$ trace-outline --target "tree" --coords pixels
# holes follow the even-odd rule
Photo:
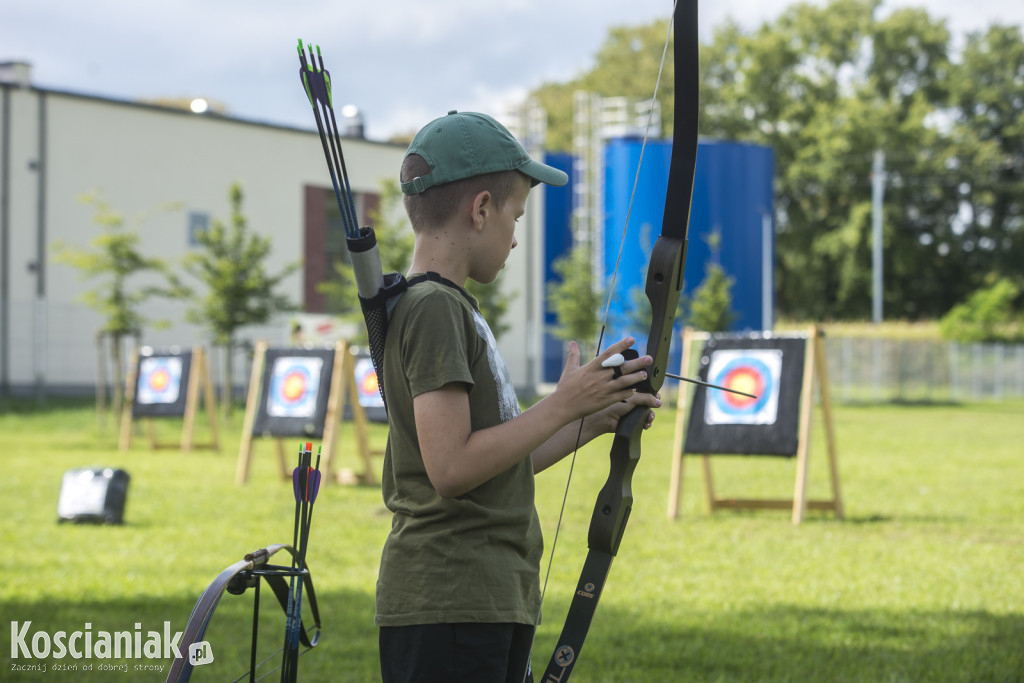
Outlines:
[[[573,94],[580,90],[608,97],[623,96],[640,99],[650,99],[662,57],[668,26],[668,19],[641,26],[621,26],[612,28],[597,55],[593,69],[565,83],[546,83],[531,93],[545,110],[548,117],[546,144],[550,149],[572,150],[573,123]],[[661,108],[661,118],[665,125],[664,131],[652,131],[652,135],[671,136],[674,95],[674,67],[670,57],[666,61],[657,98]],[[672,55],[670,43],[668,55]]]
[[[885,151],[884,258],[886,316],[908,318],[939,317],[981,285],[989,272],[1006,275],[1017,272],[1024,257],[1024,45],[1019,27],[991,26],[986,32],[968,35],[964,50],[958,51],[945,24],[922,9],[902,8],[880,15],[880,0],[833,0],[822,6],[797,2],[773,21],[746,31],[734,22],[723,23],[700,49],[700,133],[705,136],[748,141],[773,147],[776,161],[777,301],[782,315],[800,318],[867,318],[871,305],[871,166],[875,150]],[[553,146],[570,147],[572,91],[582,88],[601,94],[643,96],[635,90],[654,84],[664,33],[656,25],[614,29],[602,47],[594,69],[563,85],[546,83],[535,94],[550,113],[548,133]],[[666,71],[660,95],[663,121],[672,119],[671,72]]]
[[[940,328],[944,338],[960,342],[1005,342],[1014,343],[1024,341],[1024,315],[1022,311],[1024,300],[1024,289],[1019,282],[1007,277],[992,281],[989,286],[975,291],[963,302],[954,307],[941,319]]]
[[[713,260],[705,266],[706,277],[694,291],[687,318],[690,325],[708,332],[720,332],[728,330],[737,317],[732,308],[731,289],[735,280],[727,275],[725,270],[720,264],[720,255],[722,242],[721,231],[717,229],[705,236]]]
[[[710,332],[718,332],[727,331],[737,317],[731,306],[731,288],[735,280],[728,276],[722,266],[717,263],[709,263],[706,269],[706,277],[694,292],[690,307],[689,324],[698,329]]]
[[[947,265],[923,248],[922,235],[935,231],[956,208],[942,191],[945,137],[929,121],[945,102],[942,84],[948,74],[948,30],[921,10],[896,10],[883,20],[876,20],[877,0],[836,0],[823,7],[794,4],[775,21],[744,36],[735,26],[716,34],[710,50],[707,82],[711,108],[703,120],[705,132],[715,136],[739,138],[773,146],[777,161],[778,302],[785,315],[808,318],[863,318],[870,312],[871,195],[870,170],[875,149],[886,152],[885,255],[886,312],[891,316],[915,318],[940,312],[954,294],[935,285],[943,280],[921,275]]]
[[[150,319],[143,312],[146,304],[152,297],[180,297],[181,289],[171,274],[167,263],[160,259],[143,255],[139,248],[139,228],[146,214],[136,217],[134,226],[126,230],[123,215],[115,210],[98,192],[80,196],[80,200],[94,208],[93,222],[102,232],[91,240],[89,249],[80,249],[59,242],[54,245],[55,260],[76,267],[84,279],[101,279],[100,284],[82,294],[80,299],[105,319],[99,332],[111,338],[110,352],[114,374],[112,408],[114,415],[120,414],[123,401],[123,384],[119,378],[124,377],[123,341],[128,337],[141,337],[145,326],[166,327],[169,323],[165,320]],[[97,386],[98,395],[102,397],[104,388]],[[172,210],[169,205],[161,210]]]
[[[965,266],[976,277],[992,272],[999,276],[1010,277],[1018,275],[1024,262],[1024,39],[1021,28],[993,25],[986,31],[967,35],[962,62],[950,73],[951,115],[955,123],[950,138],[953,142],[950,163],[957,175],[956,192],[960,210],[952,223],[960,237],[954,245],[962,249]]]
[[[244,326],[266,323],[275,313],[294,310],[295,306],[286,297],[274,292],[282,281],[298,269],[299,263],[290,264],[276,275],[267,274],[264,261],[271,251],[271,239],[250,232],[246,218],[242,212],[243,198],[242,187],[236,183],[228,190],[231,209],[230,225],[215,219],[209,229],[196,235],[202,250],[185,257],[184,268],[207,287],[206,295],[192,299],[195,303],[186,313],[188,321],[204,326],[211,334],[213,343],[223,347],[224,356],[221,401],[225,415],[230,415],[233,380],[232,355],[238,330]]]
[[[552,266],[561,281],[548,284],[547,295],[548,304],[555,313],[558,323],[551,331],[553,335],[565,341],[575,340],[579,345],[582,359],[587,357],[590,347],[595,343],[600,324],[597,313],[602,301],[603,295],[595,285],[590,255],[591,251],[588,244],[578,244],[567,254],[555,260]]]

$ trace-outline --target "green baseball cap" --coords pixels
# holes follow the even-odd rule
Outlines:
[[[435,186],[488,173],[517,170],[531,178],[533,186],[541,182],[555,186],[565,185],[568,181],[567,173],[531,159],[519,141],[502,125],[491,117],[484,114],[451,110],[447,115],[430,122],[417,133],[407,150],[406,157],[413,154],[423,157],[431,169],[430,173],[400,184],[403,193],[409,195],[417,194]]]

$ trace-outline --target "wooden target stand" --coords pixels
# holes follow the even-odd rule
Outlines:
[[[355,377],[355,362],[349,342],[342,340],[335,343],[334,354],[321,447],[321,467],[325,481],[333,480],[343,484],[377,484],[371,455],[382,455],[383,451],[370,451],[366,412],[359,401]],[[261,392],[263,374],[266,369],[267,342],[261,341],[256,344],[249,386],[246,410],[236,472],[236,483],[245,484],[248,480],[252,457],[253,440],[258,437],[253,435],[253,428],[262,399]],[[362,474],[343,470],[336,475],[332,472],[334,451],[341,434],[341,423],[348,400],[350,401],[356,439],[356,451],[363,464]],[[292,475],[288,462],[293,459],[285,455],[284,437],[270,434],[274,441],[279,470],[282,478],[291,481]]]
[[[151,449],[179,449],[186,454],[194,449],[208,449],[220,452],[216,404],[203,346],[194,346],[191,350],[191,357],[186,385],[186,395],[183,413],[179,414],[183,417],[182,435],[179,443],[160,443],[157,438],[154,423],[154,417],[173,417],[178,416],[173,414],[161,415],[144,415],[139,418],[144,419]],[[119,450],[128,450],[131,444],[135,414],[134,408],[137,388],[139,360],[139,350],[137,346],[133,351],[127,376],[119,439]],[[208,417],[211,436],[211,442],[206,444],[194,444],[195,423],[199,405],[200,395],[202,395]]]
[[[716,496],[710,454],[700,454],[707,510],[709,514],[724,509],[791,509],[792,524],[798,525],[804,520],[807,510],[832,511],[839,520],[844,516],[827,374],[827,369],[821,330],[816,324],[808,328],[801,387],[794,493],[792,499],[756,499],[722,498]],[[813,393],[816,386],[818,390],[827,446],[832,495],[830,500],[809,500],[807,494],[812,419],[815,403]],[[686,400],[687,390],[680,381],[677,408],[668,507],[668,518],[678,519],[683,482],[685,429],[688,413]],[[686,328],[682,334],[681,374],[685,375],[689,368],[694,342],[704,342],[711,338],[709,334]]]

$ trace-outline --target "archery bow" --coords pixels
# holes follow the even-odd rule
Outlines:
[[[320,484],[319,452],[316,469],[310,467],[311,444],[300,450],[299,466],[293,474],[297,501],[294,540],[292,545],[274,544],[245,555],[243,559],[224,569],[202,593],[191,614],[181,639],[181,656],[175,658],[168,672],[165,683],[188,683],[194,667],[190,657],[191,646],[202,641],[212,617],[225,591],[234,595],[240,595],[250,588],[254,588],[253,632],[250,656],[250,668],[242,677],[254,682],[257,668],[283,650],[281,681],[295,681],[300,644],[308,650],[319,644],[321,622],[311,574],[305,560],[312,509]],[[285,645],[260,662],[256,661],[261,579],[266,581],[286,616],[286,630]],[[307,598],[312,621],[312,632],[308,631],[301,617],[303,590]],[[290,566],[271,565],[268,560],[282,550],[291,556]]]
[[[645,291],[652,308],[652,321],[648,336],[646,353],[654,359],[646,379],[636,389],[656,395],[664,382],[676,310],[683,285],[688,226],[697,148],[698,58],[697,0],[683,0],[674,4],[670,28],[675,25],[674,60],[675,97],[673,141],[662,231],[653,248],[648,269]],[[640,440],[649,410],[639,405],[619,420],[611,448],[609,476],[597,499],[588,534],[588,553],[559,639],[542,679],[543,683],[562,683],[569,678],[585,639],[613,559],[616,555],[632,506],[631,478],[641,455]],[[624,242],[629,217],[623,229]],[[630,350],[633,358],[638,357],[637,351]]]
[[[288,586],[282,574],[290,571],[290,567],[269,564],[269,559],[279,552],[284,550],[295,559],[296,551],[291,545],[274,544],[247,554],[243,559],[224,569],[202,593],[193,610],[182,636],[180,648],[183,656],[175,658],[166,677],[166,683],[186,683],[190,678],[193,668],[188,656],[189,646],[202,641],[210,621],[224,592],[240,595],[250,587],[256,587],[257,605],[259,578],[264,578],[273,591],[283,610],[287,610]],[[308,600],[312,617],[312,632],[308,631],[306,624],[300,622],[298,628],[300,644],[308,648],[315,647],[319,642],[321,623],[318,606],[308,566],[304,566],[301,578]],[[252,662],[246,675],[254,675],[256,667]],[[254,614],[254,628],[258,614]]]

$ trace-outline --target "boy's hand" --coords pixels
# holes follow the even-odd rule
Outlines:
[[[571,414],[571,421],[597,413],[621,402],[627,402],[603,417],[616,421],[635,405],[647,405],[655,407],[661,404],[655,396],[634,392],[632,387],[647,377],[645,369],[654,362],[650,355],[626,361],[615,368],[601,366],[611,357],[623,352],[634,344],[635,340],[628,337],[612,345],[587,364],[580,366],[580,354],[578,344],[570,342],[567,362],[555,392],[560,397],[559,405],[566,406]]]
[[[642,392],[634,392],[631,397],[624,401],[613,404],[589,417],[587,421],[598,434],[612,433],[617,429],[619,420],[638,406],[646,406],[651,408],[644,425],[644,429],[649,429],[652,425],[655,418],[654,408],[661,408],[660,394],[653,395]]]

